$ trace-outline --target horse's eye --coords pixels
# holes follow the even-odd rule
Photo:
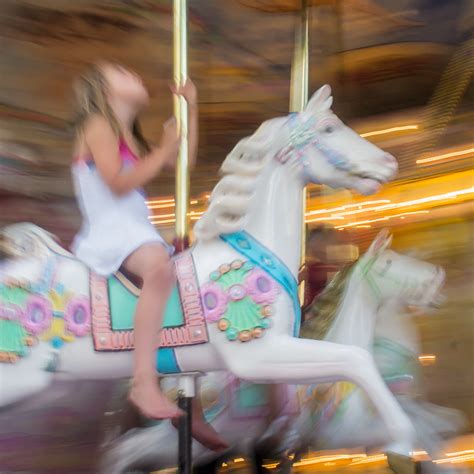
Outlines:
[[[330,134],[334,132],[335,131],[335,127],[332,125],[328,125],[323,129],[324,133]]]
[[[384,276],[389,270],[391,266],[392,262],[392,260],[391,259],[387,259],[383,268],[381,269],[380,274],[382,276]]]

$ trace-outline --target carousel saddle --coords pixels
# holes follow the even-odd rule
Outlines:
[[[92,329],[95,351],[121,351],[134,349],[133,334],[134,323],[133,319],[140,290],[133,282],[122,273],[119,272],[108,278],[102,277],[91,272],[90,278],[92,321]],[[190,252],[185,252],[173,259],[176,269],[177,283],[170,296],[165,309],[163,330],[161,335],[160,354],[163,349],[180,347],[208,342],[207,330],[192,256]],[[159,337],[157,333],[157,348]]]

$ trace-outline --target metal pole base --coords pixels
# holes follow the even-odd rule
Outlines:
[[[178,426],[179,438],[179,445],[178,474],[192,474],[192,401],[195,395],[196,375],[192,375],[181,375],[179,378],[178,405],[180,409],[184,412],[184,415],[180,418]]]

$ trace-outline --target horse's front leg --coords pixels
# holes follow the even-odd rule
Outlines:
[[[287,336],[269,334],[267,338],[240,346],[234,343],[220,344],[219,350],[230,371],[240,378],[253,381],[262,381],[293,384],[307,384],[345,381],[350,381],[362,388],[375,406],[384,422],[388,433],[395,442],[400,444],[400,448],[407,452],[412,449],[415,436],[413,425],[383,381],[369,353],[360,348],[321,341],[298,339]]]

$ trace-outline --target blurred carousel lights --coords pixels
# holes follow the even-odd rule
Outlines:
[[[383,205],[370,208],[358,209],[353,211],[337,214],[333,214],[332,217],[343,216],[349,216],[362,213],[360,212],[377,212],[388,211],[416,206],[434,204],[452,200],[462,196],[474,194],[474,187],[473,187],[427,197]],[[376,222],[389,220],[395,218],[404,218],[408,216],[420,214],[426,214],[431,211],[425,209],[423,210],[411,211],[395,214],[382,216],[378,218],[362,220],[360,221],[352,222],[335,227],[338,228],[344,228],[370,224]]]
[[[415,124],[412,125],[398,126],[380,130],[377,130],[365,133],[360,134],[360,136],[364,138],[368,137],[388,134],[397,132],[413,130],[418,130],[419,126]]]
[[[466,149],[443,154],[435,156],[424,158],[416,161],[417,164],[436,164],[442,161],[448,160],[451,158],[466,158],[474,154],[474,148],[470,148]]]
[[[427,210],[422,210],[420,211],[415,211],[392,215],[379,218],[346,224],[340,226],[336,226],[336,229],[342,229],[350,227],[362,228],[367,227],[371,227],[370,224],[377,222],[383,221],[387,221],[396,218],[405,219],[405,217],[410,215],[425,214],[431,212]]]
[[[421,354],[423,355],[419,355],[418,358],[419,361],[422,366],[430,366],[435,364],[437,359],[436,355],[432,354]]]
[[[175,201],[172,197],[167,199],[163,199],[147,200],[146,203],[149,209],[163,208],[174,207],[175,205]],[[197,204],[199,201],[195,199],[190,201],[190,204]]]
[[[446,453],[446,458],[433,461],[437,464],[442,464],[451,463],[456,464],[461,463],[474,462],[474,450],[465,450],[458,452],[450,453]]]
[[[382,453],[370,455],[363,453],[334,452],[330,454],[322,454],[312,453],[297,462],[294,463],[293,468],[318,465],[318,469],[323,471],[328,470],[333,471],[334,466],[358,467],[369,464],[382,466],[387,464],[387,457]],[[433,462],[437,464],[472,464],[474,461],[474,449],[467,449],[458,451],[446,452],[443,458],[439,459],[434,459]],[[411,451],[410,456],[417,461],[427,460],[430,459],[428,454],[425,450]],[[222,463],[221,467],[227,471],[226,467],[233,471],[234,465],[245,463],[245,459],[241,457]],[[270,470],[278,469],[278,463],[267,463],[264,467]],[[293,459],[292,455],[289,459]],[[159,471],[160,473],[166,471]]]
[[[368,455],[364,453],[339,453],[341,454],[327,455],[311,456],[294,463],[294,468],[298,467],[319,465],[318,470],[325,470],[324,467],[328,467],[332,471],[335,465],[344,466],[358,466],[370,464],[377,464],[384,465],[387,461],[386,455],[380,454]],[[462,451],[445,453],[445,457],[441,459],[436,459],[432,461],[437,464],[445,464],[450,463],[454,464],[467,463],[472,463],[474,460],[474,450],[466,450]],[[417,460],[428,459],[428,455],[426,451],[415,451],[410,453],[413,458]],[[268,469],[277,469],[278,463],[267,463],[264,467]]]
[[[352,222],[342,223],[336,226],[337,229],[342,229],[350,227],[356,227],[369,225],[377,222],[386,221],[396,218],[404,219],[408,216],[426,214],[431,211],[425,209],[410,211],[407,208],[433,204],[438,204],[455,200],[460,197],[474,194],[474,186],[467,188],[431,196],[393,203],[389,200],[384,200],[360,202],[356,204],[350,204],[330,209],[323,209],[308,211],[306,214],[306,223],[310,223],[328,221],[340,221],[350,217],[367,213],[384,212],[402,209],[407,209],[405,212],[387,215],[382,216],[370,219],[365,219]],[[150,220],[153,224],[160,225],[171,224],[175,222],[175,213],[168,213],[166,214],[159,214],[150,216]],[[193,221],[198,220],[205,211],[193,211],[188,212],[188,217]],[[199,202],[194,199],[193,203]],[[381,205],[372,205],[377,203]]]
[[[175,207],[175,203],[173,202],[171,203],[164,203],[160,204],[156,203],[156,204],[147,203],[148,208],[151,209],[160,209],[169,208],[173,208]]]
[[[147,200],[147,205],[160,204],[174,204],[175,201],[174,198],[164,198],[166,199],[161,199]]]

